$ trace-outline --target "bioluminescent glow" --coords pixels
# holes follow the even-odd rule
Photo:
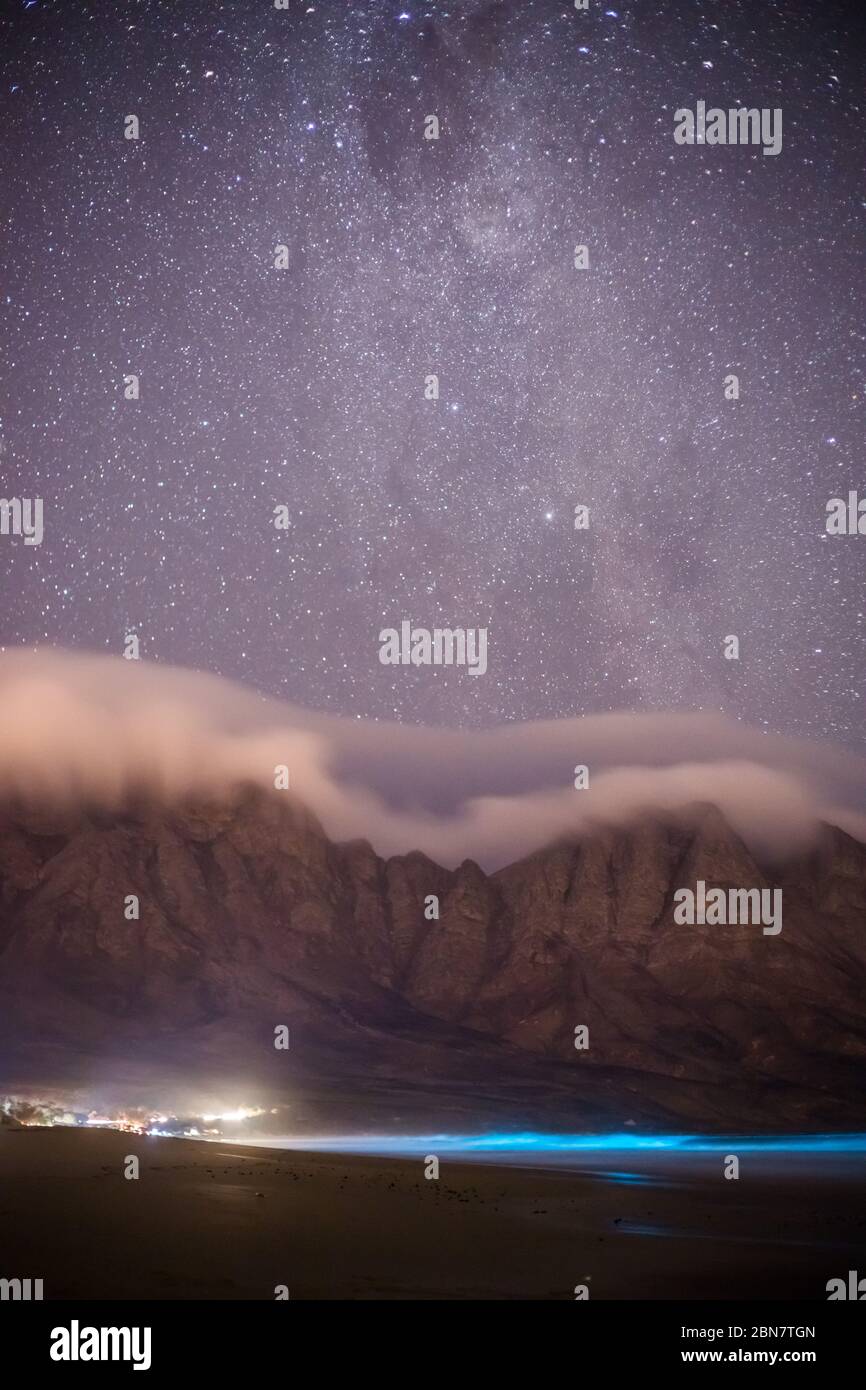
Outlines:
[[[586,1176],[600,1178],[606,1182],[617,1185],[640,1186],[664,1186],[666,1180],[646,1174],[631,1172],[604,1170],[586,1170]]]
[[[640,1151],[663,1151],[683,1153],[724,1153],[728,1152],[866,1154],[866,1133],[708,1136],[694,1135],[622,1133],[598,1134],[566,1134],[522,1132],[467,1135],[442,1133],[409,1136],[395,1135],[338,1135],[259,1138],[245,1141],[264,1146],[333,1152],[415,1156],[433,1152],[498,1155],[527,1155]]]

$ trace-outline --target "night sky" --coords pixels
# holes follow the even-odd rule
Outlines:
[[[866,613],[866,537],[825,535],[826,501],[866,487],[864,463],[866,162],[863,4],[800,0],[591,1],[588,14],[545,0],[441,4],[291,0],[288,12],[267,3],[26,3],[4,6],[0,45],[2,280],[0,284],[0,495],[44,498],[43,545],[0,536],[1,642],[121,653],[126,632],[139,634],[143,658],[213,671],[318,710],[463,727],[618,710],[720,709],[763,728],[865,746],[862,701]],[[488,627],[488,673],[382,667],[377,633],[406,619],[422,626]],[[783,109],[783,150],[675,145],[674,111],[697,104]],[[124,400],[126,373],[140,375],[141,400]],[[741,640],[740,662],[722,659],[728,633]],[[726,374],[739,374],[741,399],[724,400]],[[575,505],[590,507],[589,531],[574,530]],[[589,245],[589,269],[574,269],[574,245]],[[274,530],[273,508],[288,506],[291,528]],[[439,116],[440,140],[424,140],[426,115]],[[140,140],[124,139],[126,115],[140,118]],[[439,401],[423,398],[428,373],[440,379]],[[279,244],[289,247],[288,269],[273,266]]]

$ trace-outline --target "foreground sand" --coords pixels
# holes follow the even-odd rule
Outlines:
[[[587,1282],[592,1298],[826,1298],[825,1281],[854,1267],[866,1272],[863,1185],[797,1176],[726,1183],[716,1177],[652,1177],[634,1182],[620,1172],[577,1173],[459,1164],[442,1159],[439,1181],[425,1180],[422,1160],[370,1159],[57,1128],[0,1130],[0,1277],[44,1278],[46,1299],[273,1299],[275,1285],[288,1285],[292,1299],[345,1298],[573,1299],[575,1285]],[[140,1158],[140,1180],[123,1178],[124,1158],[133,1153]],[[612,1159],[609,1168],[639,1169],[639,1159]]]

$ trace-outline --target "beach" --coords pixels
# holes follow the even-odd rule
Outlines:
[[[45,1299],[345,1299],[574,1300],[582,1289],[590,1299],[826,1299],[826,1281],[866,1267],[863,1164],[837,1169],[832,1156],[780,1166],[765,1157],[736,1181],[724,1181],[717,1156],[608,1155],[583,1161],[582,1170],[540,1164],[455,1161],[442,1155],[438,1179],[426,1179],[424,1159],[317,1153],[59,1126],[0,1129],[0,1278],[42,1278]],[[126,1179],[130,1156],[138,1159],[139,1178]]]

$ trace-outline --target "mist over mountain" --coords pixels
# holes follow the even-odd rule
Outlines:
[[[816,843],[823,820],[866,840],[866,760],[832,744],[772,735],[715,712],[625,712],[494,726],[480,731],[335,717],[264,697],[252,689],[208,674],[142,661],[67,652],[18,650],[0,654],[0,793],[77,806],[83,797],[100,806],[121,808],[132,794],[167,799],[188,795],[224,796],[243,783],[273,788],[275,766],[287,768],[291,788],[316,815],[333,841],[365,836],[385,857],[420,851],[453,868],[468,856],[494,871],[564,835],[586,835],[604,828],[624,827],[652,812],[673,813],[694,801],[717,804],[736,834],[766,860],[804,851]],[[574,788],[578,768],[588,770],[582,790]]]

